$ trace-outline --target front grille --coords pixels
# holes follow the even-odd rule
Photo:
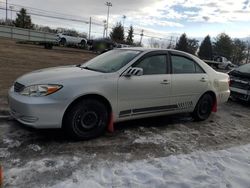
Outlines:
[[[232,96],[236,98],[246,101],[249,101],[250,100],[250,96],[248,95],[243,94],[236,92],[231,91],[231,96]]]
[[[237,88],[241,89],[248,90],[250,89],[250,85],[247,83],[243,83],[232,80],[231,81],[231,87]]]
[[[14,91],[17,92],[21,92],[24,88],[25,86],[17,82],[15,82],[14,85]]]

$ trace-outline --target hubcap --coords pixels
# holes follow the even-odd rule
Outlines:
[[[200,108],[201,115],[202,114],[207,114],[209,110],[209,102],[206,100],[202,102]]]
[[[91,111],[86,111],[88,112],[85,112],[81,115],[78,116],[77,121],[78,126],[84,129],[91,129],[97,126],[98,122],[98,116],[95,112]]]

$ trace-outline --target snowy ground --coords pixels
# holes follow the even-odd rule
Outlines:
[[[73,173],[72,177],[62,182],[55,184],[52,188],[94,187],[155,187],[192,188],[201,188],[205,187],[216,188],[220,187],[231,188],[250,188],[250,144],[244,146],[236,147],[225,150],[206,152],[200,151],[185,155],[172,155],[168,157],[143,160],[136,161],[131,163],[125,162],[121,163],[109,162],[103,162],[94,167],[91,165],[87,165],[83,170],[79,170]]]
[[[250,188],[250,151],[250,105],[233,102],[229,102],[219,108],[217,113],[212,115],[206,122],[193,122],[189,116],[174,116],[153,118],[117,124],[115,133],[105,135],[97,139],[83,142],[75,142],[65,139],[63,134],[56,130],[34,130],[25,128],[15,121],[0,121],[0,161],[4,169],[4,187],[19,187],[24,188],[47,187],[141,187],[207,187],[238,188],[245,187]]]

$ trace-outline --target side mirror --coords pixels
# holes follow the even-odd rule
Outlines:
[[[143,69],[138,67],[130,67],[123,75],[128,77],[131,76],[139,76],[143,75]]]

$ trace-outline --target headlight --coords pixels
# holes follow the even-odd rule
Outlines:
[[[28,96],[36,97],[45,96],[49,95],[56,92],[62,88],[62,86],[60,85],[30,85],[32,86],[28,86],[23,89],[20,93],[21,95]]]

